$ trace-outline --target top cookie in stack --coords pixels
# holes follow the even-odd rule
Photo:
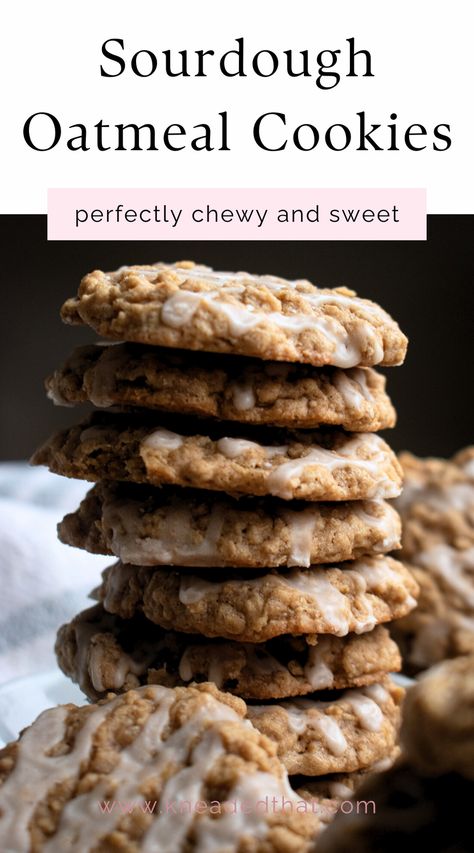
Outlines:
[[[32,458],[60,474],[96,482],[79,509],[60,523],[60,538],[69,544],[120,558],[105,574],[96,595],[102,602],[61,629],[56,647],[60,664],[92,698],[143,683],[183,684],[207,679],[248,700],[285,700],[281,704],[248,705],[253,724],[279,742],[280,755],[290,773],[318,774],[357,771],[389,755],[394,747],[401,692],[385,676],[400,666],[399,653],[383,624],[408,613],[415,606],[416,583],[401,563],[385,555],[400,545],[400,518],[385,500],[401,493],[402,471],[394,453],[374,431],[394,425],[395,413],[374,364],[392,365],[402,363],[408,342],[395,322],[380,307],[345,289],[318,289],[310,283],[242,273],[216,273],[206,267],[185,263],[123,268],[114,273],[94,272],[83,279],[77,297],[66,302],[61,315],[66,322],[84,323],[118,344],[79,349],[46,383],[53,401],[69,405],[88,401],[103,409],[85,422],[54,435]],[[316,695],[297,707],[287,698],[330,689],[346,692]]]

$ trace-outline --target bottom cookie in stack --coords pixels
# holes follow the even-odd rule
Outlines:
[[[369,557],[338,566],[250,574],[227,570],[208,572],[129,566],[119,562],[104,572],[102,585],[96,593],[102,602],[60,629],[56,647],[60,667],[94,699],[110,690],[122,691],[141,683],[186,684],[203,678],[247,700],[247,715],[253,725],[277,744],[277,753],[289,773],[313,776],[361,771],[392,754],[396,741],[403,690],[391,682],[387,674],[400,668],[399,652],[382,623],[408,612],[415,605],[416,584],[403,565],[389,557]]]

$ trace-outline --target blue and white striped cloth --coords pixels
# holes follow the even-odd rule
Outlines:
[[[101,569],[110,563],[110,558],[91,555],[62,544],[57,540],[56,525],[65,513],[75,509],[91,484],[55,476],[42,468],[31,468],[25,463],[2,463],[0,467],[0,685],[11,679],[50,670],[55,667],[54,644],[57,628],[80,610],[92,604],[87,595],[99,581]]]

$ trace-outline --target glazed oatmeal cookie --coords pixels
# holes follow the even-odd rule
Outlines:
[[[298,802],[272,744],[244,719],[245,703],[208,685],[192,688],[143,687],[94,706],[62,705],[44,712],[18,739],[0,752],[0,843],[3,850],[39,852],[54,849],[85,853],[89,851],[144,851],[165,849],[184,852],[218,850],[254,853],[307,851],[310,840],[320,829],[316,816],[277,807],[284,798]],[[251,804],[266,796],[276,798],[276,810],[251,809]],[[102,807],[112,801],[142,803],[144,807],[127,810]],[[250,809],[233,811],[223,805],[232,801],[250,804]],[[202,808],[190,808],[190,803],[201,803]],[[176,801],[176,809],[167,805]]]
[[[89,698],[95,701],[111,690],[120,692],[148,683],[174,686],[206,681],[213,682],[219,688],[246,699],[277,699],[306,694],[323,689],[342,689],[352,686],[363,686],[380,681],[386,672],[400,669],[400,655],[386,628],[379,626],[361,635],[351,634],[343,638],[325,635],[312,638],[285,636],[260,644],[242,643],[201,637],[162,629],[139,614],[126,620],[106,612],[100,604],[81,613],[59,630],[56,645],[56,653],[59,664],[64,673],[77,682]]]
[[[408,341],[393,319],[375,303],[357,297],[355,293],[345,288],[321,289],[304,280],[289,281],[269,275],[257,276],[246,273],[220,273],[191,262],[122,267],[115,272],[94,271],[82,279],[77,296],[67,301],[61,310],[64,322],[89,324],[99,334],[109,338],[162,346],[246,355],[271,360],[309,363],[316,366],[331,365],[342,367],[402,364]]]
[[[294,504],[290,510],[286,502],[276,499],[236,499],[205,492],[168,488],[160,489],[101,482],[89,492],[77,511],[66,516],[58,527],[60,541],[96,553],[111,554],[126,562],[141,565],[167,565],[223,567],[250,567],[307,566],[318,563],[350,560],[366,554],[388,552],[400,546],[400,522],[396,510],[383,500],[355,502]]]
[[[328,699],[307,699],[287,700],[277,704],[248,705],[247,713],[254,726],[277,743],[277,753],[290,774],[320,775],[330,773],[350,772],[364,768],[391,754],[396,744],[400,719],[400,707],[405,691],[386,678],[383,682],[359,689],[352,689]]]
[[[223,432],[189,420],[180,424],[181,433],[152,422],[145,417],[101,413],[82,423],[56,433],[33,455],[32,464],[45,464],[55,473],[92,481],[103,479],[129,481],[154,485],[167,484],[226,492],[231,494],[259,496],[270,495],[287,500],[293,499],[337,501],[395,497],[401,492],[402,472],[396,456],[380,437],[371,433],[347,434],[341,431],[321,432],[292,432],[248,429],[243,433]]]
[[[259,643],[283,634],[331,634],[341,637],[353,632],[360,634],[410,611],[416,604],[417,585],[403,564],[389,557],[368,557],[337,567],[320,567],[279,572],[254,573],[226,570],[224,579],[216,580],[216,573],[201,571],[198,576],[181,569],[136,567],[118,562],[105,571],[98,595],[107,611],[128,619],[138,612],[165,628],[216,637]]]
[[[396,417],[394,408],[385,390],[385,377],[372,369],[355,367],[347,370],[331,367],[322,368],[283,362],[265,362],[247,357],[194,352],[192,357],[185,351],[123,343],[112,346],[89,345],[76,349],[66,361],[46,382],[47,394],[56,404],[69,406],[89,401],[99,408],[114,406],[146,408],[208,418],[295,428],[313,428],[326,425],[335,425],[354,432],[373,432],[394,426]]]

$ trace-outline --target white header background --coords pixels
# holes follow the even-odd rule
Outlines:
[[[474,3],[470,0],[398,0],[397,4],[370,0],[243,0],[225,3],[220,0],[92,0],[72,4],[61,0],[19,1],[3,5],[1,168],[0,213],[45,213],[47,187],[427,187],[429,213],[474,213],[473,176],[474,120],[472,74]],[[336,69],[345,75],[346,39],[353,36],[357,48],[371,51],[374,77],[342,78],[337,88],[322,92],[316,85],[315,77],[291,79],[282,69],[273,78],[226,78],[220,74],[217,61],[207,78],[168,78],[159,70],[149,78],[136,78],[129,69],[114,80],[100,77],[101,45],[106,39],[123,38],[128,56],[141,49],[161,50],[215,50],[217,54],[236,47],[235,38],[244,36],[248,57],[260,50],[310,50],[315,75],[318,51],[341,48],[343,57]],[[389,123],[391,111],[397,113],[401,131],[414,122],[427,126],[430,141],[434,124],[450,123],[453,142],[449,151],[329,151],[322,142],[314,151],[300,152],[289,144],[284,152],[270,153],[258,149],[252,137],[252,124],[264,111],[286,112],[288,128],[308,121],[325,130],[332,123],[354,124],[356,111],[365,110],[368,122]],[[174,122],[191,129],[198,122],[216,123],[218,112],[228,110],[231,152],[168,151],[161,146],[159,151],[97,152],[92,136],[90,152],[70,151],[65,146],[68,124],[83,123],[91,128],[101,119],[106,123],[153,123],[159,130]],[[29,150],[23,138],[23,124],[30,115],[41,110],[56,115],[64,128],[62,141],[50,152]]]

